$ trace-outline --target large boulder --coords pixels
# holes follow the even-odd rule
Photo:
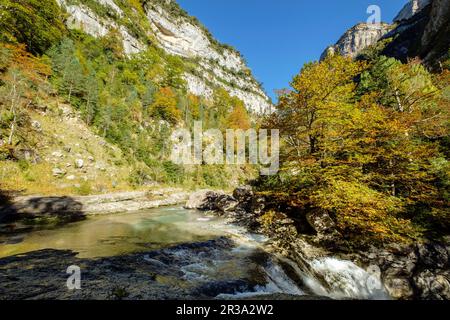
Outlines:
[[[233,196],[237,201],[242,202],[250,202],[252,199],[254,195],[254,193],[251,186],[247,185],[243,186],[241,186],[237,188],[233,191]]]
[[[216,210],[217,206],[216,205],[216,201],[218,200],[219,196],[223,196],[225,194],[222,192],[218,192],[210,190],[200,190],[191,194],[189,198],[184,207],[184,208],[189,209],[195,209],[205,211],[212,210]]]
[[[225,194],[218,194],[216,198],[214,204],[215,207],[214,210],[217,210],[223,213],[227,213],[232,212],[236,210],[239,204],[239,202],[233,197],[229,195]]]

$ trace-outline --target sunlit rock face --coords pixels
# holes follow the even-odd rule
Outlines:
[[[321,56],[321,61],[329,54],[339,53],[345,56],[356,57],[361,51],[374,44],[393,28],[388,24],[380,23],[382,24],[374,24],[360,23],[350,29],[340,38],[336,44],[327,48]]]
[[[354,58],[366,48],[384,39],[391,39],[392,41],[388,43],[381,53],[381,54],[398,59],[404,62],[411,58],[419,57],[425,65],[431,69],[438,70],[441,66],[441,62],[446,58],[450,44],[450,0],[411,0],[400,10],[399,14],[395,17],[392,25],[386,24],[369,24],[361,23],[350,29],[342,36],[336,44],[327,48],[321,56],[321,61],[329,54],[340,54]]]
[[[94,37],[102,37],[108,34],[110,30],[115,29],[119,31],[121,35],[125,54],[128,55],[139,53],[145,49],[145,45],[132,36],[125,26],[119,25],[114,21],[108,18],[100,17],[96,14],[88,7],[84,5],[69,5],[63,0],[56,1],[66,10],[69,16],[66,21],[67,27],[71,29],[79,29]],[[124,16],[122,10],[111,0],[98,0],[98,2],[115,12],[120,17]]]
[[[228,46],[218,43],[200,23],[181,9],[173,13],[164,3],[156,1],[147,1],[144,5],[145,14],[149,22],[148,35],[153,35],[156,39],[156,44],[170,54],[180,56],[188,60],[195,66],[195,70],[185,74],[188,92],[207,98],[212,98],[213,88],[223,87],[230,95],[240,98],[249,110],[257,114],[270,112],[272,105],[268,97],[254,77],[239,52]],[[135,38],[133,34],[121,21],[128,18],[122,9],[113,0],[95,0],[110,12],[110,16],[99,16],[87,3],[73,3],[66,0],[57,0],[60,6],[65,8],[68,14],[66,25],[72,29],[80,29],[90,35],[97,37],[105,36],[112,30],[118,30],[122,39],[124,51],[127,56],[136,54],[146,49],[145,41]],[[172,1],[166,1],[166,5],[170,5]],[[121,19],[113,19],[114,15]]]
[[[160,6],[149,1],[145,7],[146,13],[159,44],[168,53],[192,59],[197,59],[198,63],[195,75],[188,73],[185,77],[190,92],[202,96],[210,97],[212,92],[210,84],[224,88],[230,95],[235,96],[242,100],[248,109],[256,113],[270,112],[271,104],[267,96],[262,90],[258,82],[254,79],[240,54],[233,49],[222,45],[213,40],[205,28],[201,27],[195,20],[188,16],[175,16]]]

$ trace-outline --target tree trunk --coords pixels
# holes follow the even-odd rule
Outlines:
[[[16,125],[16,116],[14,111],[14,116],[13,121],[11,125],[10,136],[9,134],[8,143],[10,145],[12,145],[13,139],[14,134]]]

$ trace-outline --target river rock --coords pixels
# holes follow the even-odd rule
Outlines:
[[[223,194],[219,194],[221,195],[218,195],[214,203],[215,209],[223,213],[231,212],[235,211],[239,203],[235,198],[229,195]]]
[[[414,294],[414,291],[412,286],[410,282],[407,278],[387,277],[383,278],[384,285],[390,296],[394,299],[409,299],[413,298]]]
[[[420,291],[420,298],[430,300],[450,300],[450,272],[448,271],[434,272],[430,270],[425,270],[418,274],[414,279],[415,284]]]
[[[425,267],[438,268],[442,268],[449,263],[449,256],[447,250],[444,246],[439,244],[425,243],[419,243],[417,246],[419,257],[422,263]]]
[[[242,202],[247,202],[251,201],[251,200],[254,195],[254,193],[251,186],[247,185],[243,186],[241,186],[237,188],[233,191],[233,196],[237,201]]]
[[[184,207],[184,208],[189,209],[196,209],[204,211],[211,210],[216,210],[216,202],[220,196],[225,194],[222,192],[218,192],[210,190],[200,190],[191,194],[189,198]]]
[[[332,219],[327,212],[323,211],[316,210],[316,211],[307,212],[306,217],[307,221],[316,232],[319,240],[323,240],[327,239],[330,240],[335,238],[339,236],[335,223]]]

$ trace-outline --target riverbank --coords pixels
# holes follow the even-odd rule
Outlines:
[[[276,256],[265,251],[265,237],[255,237],[239,227],[227,224],[225,220],[200,211],[189,211],[177,206],[106,215],[88,216],[85,220],[54,228],[40,228],[26,233],[4,235],[0,240],[0,274],[1,282],[0,299],[73,299],[77,300],[90,299],[224,299],[251,298],[294,299],[324,299],[313,291],[298,287],[285,273]],[[69,277],[66,271],[69,266],[78,266],[81,272],[81,290],[69,290],[66,284]]]
[[[7,223],[21,221],[27,224],[63,223],[75,221],[83,219],[86,215],[95,215],[137,211],[147,209],[176,205],[184,203],[189,196],[189,192],[180,188],[162,188],[153,190],[110,193],[106,194],[85,196],[41,196],[40,195],[15,197],[1,202],[0,209],[0,223]]]

